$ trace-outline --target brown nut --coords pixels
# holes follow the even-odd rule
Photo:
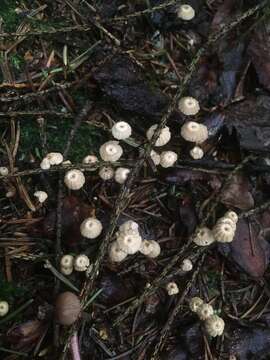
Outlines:
[[[77,319],[80,313],[81,309],[80,301],[78,297],[78,296],[71,292],[65,292],[58,295],[58,296],[56,300],[55,307],[55,314],[57,322],[61,324],[62,325],[70,325],[74,323]]]

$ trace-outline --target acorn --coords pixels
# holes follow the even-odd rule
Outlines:
[[[58,323],[62,325],[70,325],[74,323],[77,319],[78,318],[81,311],[81,307],[80,302],[78,296],[71,292],[66,292],[59,294],[56,300],[55,307],[55,316]]]

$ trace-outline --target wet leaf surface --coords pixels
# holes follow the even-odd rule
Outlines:
[[[44,323],[38,320],[31,320],[24,323],[17,325],[16,325],[10,329],[7,333],[7,341],[13,345],[15,349],[24,349],[28,348],[28,349],[35,345],[37,341],[40,337],[44,331],[46,326]]]

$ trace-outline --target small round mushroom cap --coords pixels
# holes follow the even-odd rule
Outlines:
[[[162,146],[163,146],[169,142],[171,138],[171,135],[169,127],[165,126],[161,131],[159,136],[157,140],[156,141],[155,146],[159,147]],[[146,135],[148,140],[151,140],[158,126],[158,124],[154,124],[148,129]]]
[[[64,267],[71,268],[73,268],[74,264],[74,257],[71,255],[67,254],[63,256],[62,257],[60,261],[60,265]]]
[[[181,128],[181,135],[185,140],[190,142],[194,142],[198,144],[202,143],[207,140],[208,136],[208,130],[206,126],[193,121],[189,121],[189,122],[184,123]]]
[[[71,292],[66,292],[59,294],[56,300],[55,307],[55,315],[57,322],[61,324],[62,325],[72,325],[78,318],[80,314],[81,310],[80,300],[79,300],[78,296]]]
[[[0,167],[0,174],[1,176],[5,176],[9,174],[9,169],[6,167]]]
[[[89,165],[92,165],[98,163],[98,158],[94,155],[86,155],[88,156],[84,157],[83,162],[82,160],[83,164]],[[93,171],[96,169],[92,169],[89,171]]]
[[[161,250],[160,246],[158,242],[154,240],[149,240],[149,242],[150,242],[152,246],[152,250],[147,256],[150,258],[155,258],[159,256],[161,252]]]
[[[128,138],[131,136],[132,130],[131,126],[126,122],[122,121],[115,123],[112,128],[112,134],[115,139],[119,140],[123,140]]]
[[[117,242],[120,248],[121,249],[128,254],[132,255],[139,251],[140,247],[141,247],[142,239],[139,233],[133,234],[128,234],[120,232],[119,232],[117,236],[116,242]]]
[[[42,170],[46,170],[50,169],[51,164],[50,163],[49,159],[47,159],[46,157],[41,161],[40,166],[40,167]]]
[[[107,181],[113,178],[114,176],[114,169],[111,167],[106,166],[102,167],[99,171],[99,175],[102,180]]]
[[[175,295],[179,293],[179,289],[176,283],[175,282],[171,282],[167,284],[166,287],[167,292],[169,296],[171,296]]]
[[[127,253],[122,250],[119,246],[119,245],[116,241],[112,243],[109,249],[109,257],[112,262],[120,262],[124,260],[127,256]]]
[[[75,169],[71,169],[73,170],[69,170],[65,175],[64,180],[65,185],[71,190],[78,190],[82,188],[85,183],[85,177],[82,171]]]
[[[102,230],[103,227],[101,222],[97,219],[92,217],[90,217],[86,219],[81,223],[80,228],[81,235],[89,239],[93,239],[98,237],[101,234]]]
[[[236,228],[236,223],[231,219],[227,217],[223,217],[219,219],[218,220],[216,224],[227,224],[233,228],[235,232]]]
[[[72,274],[73,270],[73,267],[70,267],[60,266],[60,271],[62,274],[67,276]]]
[[[184,259],[182,262],[181,266],[181,270],[185,272],[188,272],[192,270],[193,269],[193,265],[190,259]]]
[[[99,150],[100,156],[102,159],[102,160],[110,162],[115,162],[119,160],[123,153],[123,150],[118,141],[108,141],[101,146]]]
[[[150,241],[146,240],[143,240],[141,244],[141,246],[139,250],[142,254],[148,256],[151,252],[153,250],[153,246]]]
[[[76,256],[74,260],[74,269],[79,272],[83,272],[86,271],[90,264],[90,260],[89,259],[86,255],[82,254]]]
[[[224,320],[220,317],[216,315],[211,315],[205,322],[205,327],[206,331],[209,335],[213,337],[220,336],[222,335],[224,330],[225,324]]]
[[[150,154],[150,156],[152,160],[156,166],[160,164],[160,156],[156,151],[152,150]]]
[[[191,97],[184,97],[180,99],[178,105],[179,110],[184,114],[188,116],[191,115],[195,115],[199,112],[200,108],[199,103],[195,98]]]
[[[227,223],[218,223],[220,224],[216,224],[213,228],[213,235],[216,241],[219,242],[224,243],[228,243],[232,242],[235,234],[235,228],[230,225]]]
[[[202,299],[198,297],[194,297],[190,299],[189,306],[191,311],[197,313],[198,310],[203,304],[204,303]]]
[[[238,220],[238,216],[236,212],[232,211],[227,211],[224,215],[224,217],[228,218],[235,222],[236,224]]]
[[[204,303],[198,308],[197,313],[199,318],[204,321],[214,314],[214,312],[213,307],[209,304]]]
[[[61,153],[57,152],[51,152],[46,155],[46,157],[49,161],[51,166],[52,165],[58,165],[62,163],[63,161],[63,155]]]
[[[160,165],[164,168],[172,167],[174,165],[178,158],[178,156],[175,152],[171,151],[165,151],[161,153],[160,158]]]
[[[38,199],[39,203],[42,203],[46,201],[48,197],[48,194],[44,191],[36,191],[34,194],[34,196]]]
[[[139,227],[138,223],[137,223],[132,220],[129,220],[123,223],[123,224],[119,226],[119,232],[123,232],[125,233],[129,231],[133,230],[137,232],[139,231]]]
[[[121,167],[120,167],[116,169],[114,177],[116,182],[120,184],[126,183],[125,182],[127,179],[129,172],[130,174],[130,169]]]
[[[193,238],[193,241],[196,245],[201,246],[207,246],[213,243],[215,240],[214,236],[212,232],[209,228],[205,227],[199,227],[198,229],[197,227],[195,234]]]
[[[178,11],[177,10],[177,15],[180,19],[188,21],[193,19],[195,16],[195,11],[191,6],[187,4],[182,4],[184,5],[180,5]]]
[[[0,317],[2,317],[6,315],[9,311],[9,306],[8,302],[4,301],[0,301]]]
[[[190,155],[193,159],[197,160],[203,158],[204,154],[204,151],[198,146],[196,146],[190,150]]]

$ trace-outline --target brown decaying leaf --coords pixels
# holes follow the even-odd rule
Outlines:
[[[45,329],[46,325],[42,322],[38,320],[31,320],[21,324],[13,326],[7,333],[7,341],[12,344],[14,344],[15,349],[30,348],[35,345],[37,341],[40,337]]]
[[[248,210],[254,208],[254,200],[252,195],[249,190],[251,186],[248,180],[245,176],[241,175],[235,175],[231,180],[225,187],[222,193],[221,198],[221,202],[229,207],[234,207],[238,208],[242,210]]]

